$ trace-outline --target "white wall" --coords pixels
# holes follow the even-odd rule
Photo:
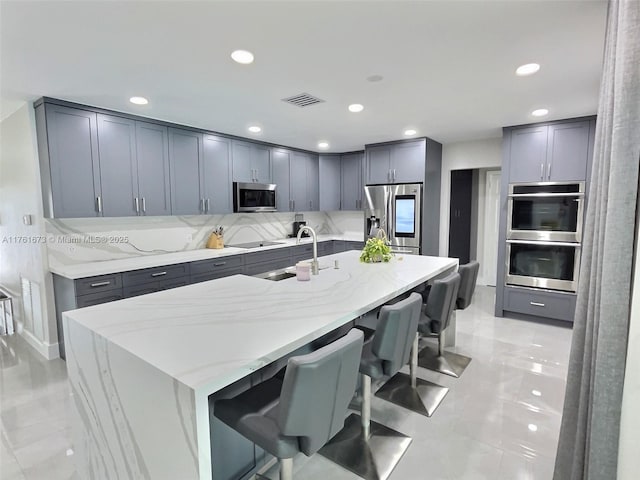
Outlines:
[[[497,137],[488,139],[460,142],[444,145],[443,150],[441,187],[440,228],[439,254],[445,257],[448,253],[450,195],[451,183],[451,171],[462,169],[477,169],[500,168],[502,163],[502,139]],[[477,253],[482,252],[484,247],[480,221],[478,221],[478,238],[476,248]]]
[[[19,297],[14,303],[18,332],[46,358],[56,358],[58,354],[51,276],[48,272],[46,245],[43,240],[45,234],[36,139],[34,110],[27,103],[0,123],[0,283],[15,293],[22,295],[23,280],[29,280],[31,287],[31,299],[22,309],[22,302]],[[34,224],[28,226],[23,223],[23,215],[31,215]]]
[[[640,455],[638,455],[638,446],[640,442],[640,411],[638,407],[640,403],[640,352],[640,234],[637,233],[634,259],[635,267],[633,282],[629,337],[626,364],[623,398],[621,410],[621,424],[617,480],[636,480],[640,471]],[[640,230],[640,210],[636,222],[636,228]]]

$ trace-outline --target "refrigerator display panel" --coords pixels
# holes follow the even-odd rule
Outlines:
[[[414,237],[416,232],[416,217],[415,213],[416,207],[416,198],[412,195],[399,195],[395,197],[395,219],[394,232],[397,237]]]

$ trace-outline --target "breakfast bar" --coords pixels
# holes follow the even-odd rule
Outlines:
[[[346,325],[375,308],[423,283],[457,268],[458,259],[421,256],[395,256],[389,263],[367,264],[359,262],[360,251],[349,251],[320,258],[320,273],[304,283],[294,277],[278,281],[238,275],[67,312],[63,316],[68,369],[73,398],[72,411],[76,462],[80,478],[210,479],[213,475],[211,440],[217,433],[210,428],[209,397],[327,334]]]

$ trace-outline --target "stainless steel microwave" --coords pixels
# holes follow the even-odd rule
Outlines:
[[[276,184],[271,184],[233,182],[233,200],[234,212],[273,212],[277,211],[276,206]]]

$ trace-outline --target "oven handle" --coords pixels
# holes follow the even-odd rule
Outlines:
[[[566,242],[544,241],[538,241],[530,240],[532,241],[524,240],[506,240],[507,243],[512,244],[536,245],[553,246],[565,246],[570,247],[581,248],[581,243],[571,242]]]
[[[584,197],[584,193],[580,192],[574,192],[572,193],[540,193],[518,194],[509,194],[508,196],[512,198],[528,198],[532,197],[536,198],[545,197],[543,198],[550,197],[577,197],[581,198]]]

